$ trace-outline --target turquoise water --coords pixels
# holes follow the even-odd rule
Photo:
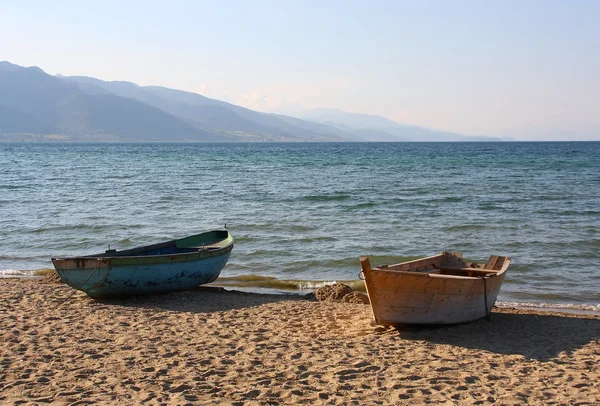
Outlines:
[[[360,255],[369,255],[374,265],[437,254],[442,250],[462,251],[468,259],[485,261],[490,254],[509,255],[513,260],[499,298],[501,303],[600,309],[600,142],[567,142],[563,143],[359,143],[247,144],[0,144],[0,275],[30,276],[36,270],[53,267],[49,257],[99,253],[108,247],[123,249],[180,237],[227,225],[237,242],[223,276],[265,287],[310,288],[324,281],[357,280]],[[291,281],[282,286],[273,281]]]

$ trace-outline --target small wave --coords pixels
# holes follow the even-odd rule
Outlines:
[[[306,225],[302,225],[292,224],[294,225],[282,226],[278,227],[281,229],[286,229],[290,231],[301,232],[303,232],[315,230],[315,227],[310,226]]]
[[[275,250],[263,250],[259,249],[257,250],[251,251],[246,254],[246,257],[250,258],[253,257],[262,257],[264,256],[269,257],[269,256],[274,254]],[[288,252],[284,251],[277,251],[277,256],[281,256],[292,255]]]
[[[458,225],[442,228],[442,231],[450,232],[455,231],[461,231],[465,230],[467,231],[476,230],[489,229],[489,226],[487,225],[469,224],[465,224],[467,225]]]
[[[504,209],[502,206],[495,204],[484,204],[479,206],[479,209],[485,211],[499,210],[503,210]]]
[[[32,255],[28,256],[10,255],[0,255],[0,260],[26,261],[34,259],[48,259],[48,255]]]
[[[38,269],[33,271],[33,274],[36,276],[44,276],[49,273],[56,271],[52,268],[41,268],[43,269]]]
[[[357,210],[363,209],[376,207],[378,203],[370,202],[366,202],[357,204],[354,205],[344,206],[342,210],[345,212],[351,212]]]
[[[235,242],[238,244],[243,243],[247,243],[252,242],[257,240],[257,238],[249,236],[235,236]]]
[[[318,236],[320,237],[300,238],[296,239],[297,242],[302,243],[320,242],[327,241],[338,241],[338,238],[337,238],[330,236]]]
[[[273,237],[272,232],[306,232],[315,230],[315,227],[309,225],[299,224],[280,223],[251,224],[244,224],[236,227],[236,231],[235,238],[237,242],[246,242],[255,241],[266,234],[269,237]],[[241,234],[241,232],[247,232],[252,234]]]
[[[313,290],[327,285],[331,285],[337,282],[345,284],[356,290],[366,292],[364,282],[360,280],[344,280],[334,281],[312,280],[282,280],[274,277],[255,275],[242,275],[230,277],[219,277],[213,284],[218,286],[231,287],[249,287],[297,291]]]
[[[542,267],[538,264],[534,263],[526,263],[512,262],[510,267],[511,273],[516,273],[514,272],[523,273],[538,271]],[[544,278],[548,278],[548,275],[544,275]]]
[[[311,259],[298,260],[294,261],[293,260],[289,261],[284,264],[285,268],[290,272],[300,272],[322,268],[324,265],[323,260],[311,257]],[[348,257],[343,257],[327,259],[327,267],[330,269],[337,269],[356,268],[360,269],[359,255]],[[239,264],[248,266],[253,264],[251,263]],[[264,266],[258,263],[254,265]],[[270,255],[274,255],[272,251]],[[281,251],[275,251],[278,253]]]
[[[575,215],[592,216],[596,216],[600,215],[600,211],[592,210],[584,210],[580,211],[574,210],[568,210],[558,213],[561,215]]]
[[[454,203],[463,202],[465,199],[462,197],[454,196],[451,196],[442,198],[438,199],[433,199],[432,201],[436,202],[447,203]]]
[[[0,278],[31,278],[33,277],[44,276],[39,274],[38,275],[37,271],[26,270],[6,269],[2,269],[4,270],[0,270]]]
[[[308,195],[310,196],[306,196],[302,199],[310,201],[341,201],[351,199],[351,195],[333,195],[335,196],[327,195]]]
[[[552,209],[542,209],[537,212],[543,214],[555,215],[560,216],[600,216],[600,211],[592,210],[563,210],[563,211]]]
[[[586,247],[595,248],[600,247],[600,239],[594,238],[592,239],[580,240],[576,240],[572,242],[572,244],[578,247]]]
[[[432,193],[432,190],[428,188],[409,188],[405,189],[401,189],[397,192],[406,195],[428,195]],[[402,184],[399,185],[402,186]]]
[[[128,238],[124,238],[126,239],[122,239],[111,245],[119,246],[122,246],[127,247],[136,244],[136,242]]]
[[[564,200],[564,197],[561,195],[542,195],[538,196],[535,196],[535,200],[540,201],[560,201]]]
[[[105,226],[94,225],[84,224],[79,224],[75,225],[71,225],[51,227],[42,227],[28,231],[34,234],[47,232],[52,231],[52,232],[59,231],[87,230],[96,232],[100,232],[105,230]]]
[[[21,184],[23,185],[0,185],[0,190],[4,189],[6,190],[10,190],[29,189],[33,187],[33,186],[25,184]]]
[[[533,309],[540,309],[550,311],[562,311],[578,313],[587,313],[600,314],[600,304],[582,304],[560,303],[547,303],[543,302],[539,303],[533,302],[504,302],[500,301],[496,302],[496,306],[503,308],[508,308],[512,307],[516,308]]]

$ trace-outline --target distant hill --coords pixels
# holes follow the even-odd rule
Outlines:
[[[3,116],[9,112],[19,112],[13,121],[3,121],[0,125],[2,134],[18,139],[17,135],[34,133],[45,134],[55,133],[66,136],[68,140],[85,141],[218,141],[224,138],[199,129],[188,123],[161,110],[141,102],[109,93],[101,94],[91,94],[83,90],[75,83],[46,74],[38,67],[24,68],[3,61],[0,65],[0,105]],[[29,116],[33,118],[31,122],[26,121]]]
[[[257,112],[225,102],[208,98],[199,94],[156,86],[140,86],[134,83],[118,81],[103,81],[95,78],[78,76],[72,76],[63,78],[78,84],[81,88],[91,92],[103,91],[140,101],[186,121],[202,129],[211,132],[225,133],[240,140],[257,141],[345,141],[352,135],[333,127],[290,117]]]
[[[39,134],[52,134],[58,131],[56,128],[26,113],[20,111],[16,109],[1,105],[0,106],[0,134],[14,133]]]
[[[476,138],[414,126],[400,124],[379,116],[349,113],[331,109],[318,109],[307,111],[299,118],[278,114],[262,113],[194,93],[157,86],[140,86],[132,82],[108,81],[82,76],[50,76],[37,67],[26,68],[6,62],[0,62],[0,140],[35,140],[154,142],[243,141],[307,142],[338,141],[459,141],[494,140],[487,137]]]
[[[333,109],[311,109],[300,114],[303,118],[333,126],[348,132],[352,132],[366,141],[399,141],[412,142],[416,141],[423,142],[472,141],[500,141],[500,138],[481,136],[476,137],[463,135],[451,132],[439,131],[416,126],[401,124],[377,115],[371,115],[352,113],[348,113],[341,110]]]

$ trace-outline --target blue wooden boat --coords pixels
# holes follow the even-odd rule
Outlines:
[[[215,281],[226,264],[233,247],[233,237],[225,228],[166,242],[119,251],[113,249],[101,254],[76,257],[52,258],[55,269],[64,282],[75,289],[81,290],[92,297],[102,297],[124,295],[135,295],[184,290]]]

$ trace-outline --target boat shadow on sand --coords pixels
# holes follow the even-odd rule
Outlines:
[[[261,294],[225,289],[221,287],[205,286],[200,286],[193,289],[183,291],[160,294],[101,298],[90,299],[99,304],[114,305],[137,308],[150,308],[178,312],[205,313],[234,310],[287,300],[306,300],[304,296],[294,295]]]
[[[427,342],[433,344],[445,344],[470,349],[477,349],[499,354],[520,355],[530,359],[559,362],[555,358],[562,353],[569,354],[594,341],[600,340],[600,318],[592,316],[577,317],[571,314],[538,312],[523,310],[501,309],[495,308],[491,315],[490,322],[484,319],[464,324],[439,326],[413,326],[385,327],[375,325],[365,305],[355,304],[365,312],[363,332],[370,331],[372,335],[389,334],[396,335],[401,339]],[[99,299],[89,299],[101,305],[115,305],[134,308],[150,308],[178,312],[206,313],[232,310],[285,301],[305,301],[309,300],[306,296],[265,294],[228,290],[220,287],[202,286],[192,290],[162,294]]]
[[[385,331],[397,333],[402,339],[411,340],[421,340],[436,344],[446,344],[466,348],[484,350],[494,353],[510,355],[521,355],[527,358],[542,361],[547,361],[556,357],[563,352],[569,354],[594,341],[600,340],[600,318],[594,317],[583,318],[568,314],[544,313],[529,311],[518,311],[495,309],[489,321],[484,319],[466,324],[450,326],[403,326],[392,328],[378,327],[380,333]]]

